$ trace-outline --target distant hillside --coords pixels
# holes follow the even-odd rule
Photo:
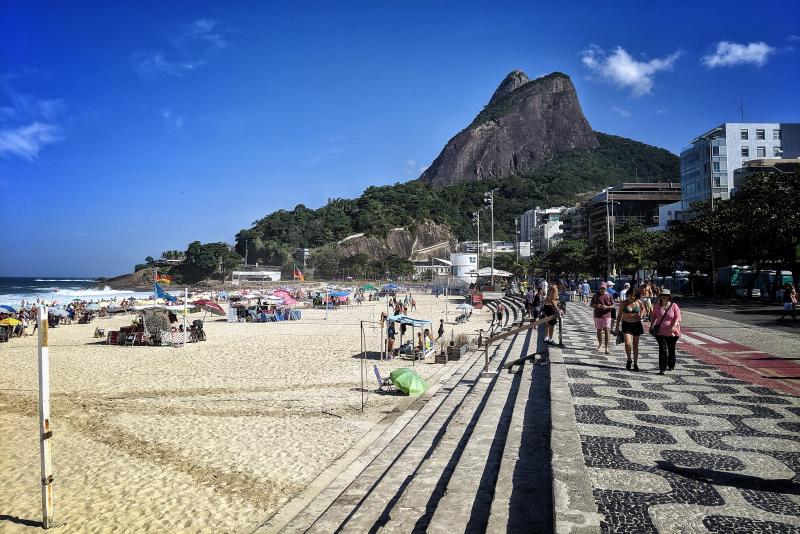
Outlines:
[[[300,205],[291,210],[279,210],[259,220],[251,228],[238,232],[236,250],[244,257],[246,237],[248,241],[248,257],[250,262],[281,264],[296,247],[316,247],[340,240],[357,232],[384,238],[391,228],[412,226],[425,219],[449,225],[455,235],[462,239],[475,236],[470,214],[482,206],[484,192],[498,188],[495,199],[496,239],[513,237],[514,218],[534,206],[573,205],[580,197],[616,183],[637,179],[642,182],[675,181],[679,180],[679,158],[666,150],[617,136],[595,132],[599,145],[597,149],[577,149],[564,154],[533,172],[497,180],[463,182],[443,187],[435,187],[418,180],[387,186],[370,187],[357,199],[333,199],[317,210]]]

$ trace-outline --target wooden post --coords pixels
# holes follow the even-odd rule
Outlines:
[[[39,326],[38,331],[38,359],[39,393],[40,460],[41,471],[42,523],[43,528],[47,529],[54,526],[54,515],[52,486],[53,480],[50,441],[52,434],[50,416],[49,381],[48,325],[48,316],[46,307],[40,306],[38,313]]]

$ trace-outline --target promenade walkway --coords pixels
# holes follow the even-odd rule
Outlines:
[[[643,335],[639,374],[625,370],[624,346],[617,346],[609,356],[595,351],[596,343],[590,308],[573,303],[565,320],[564,349],[551,351],[552,366],[562,365],[571,398],[574,418],[576,438],[580,440],[587,487],[570,487],[574,494],[592,494],[599,514],[597,529],[603,532],[710,532],[719,533],[800,532],[800,398],[736,379],[680,349],[676,369],[661,377],[657,373],[657,349],[652,338]],[[697,347],[709,338],[690,333],[690,341],[678,347]],[[590,524],[594,520],[589,513],[579,517]]]

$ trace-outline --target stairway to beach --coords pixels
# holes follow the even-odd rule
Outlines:
[[[484,355],[482,350],[474,351],[452,366],[431,398],[413,404],[392,422],[352,464],[343,471],[286,524],[263,524],[263,531],[302,532],[491,532],[511,530],[552,531],[552,492],[549,465],[549,369],[531,356],[506,370],[505,365],[537,351],[537,330],[529,330],[506,339],[490,348],[489,374],[483,377]]]

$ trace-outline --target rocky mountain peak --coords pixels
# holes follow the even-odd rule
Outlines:
[[[488,105],[491,105],[530,81],[527,75],[522,70],[514,70],[507,75],[495,91],[490,100]]]
[[[560,154],[576,149],[590,149],[599,147],[597,137],[583,114],[574,85],[567,75],[557,72],[530,81],[522,71],[513,71],[502,82],[487,105],[468,126],[449,141],[439,155],[422,175],[421,180],[435,186],[444,186],[463,181],[493,180],[528,173],[557,158]]]

